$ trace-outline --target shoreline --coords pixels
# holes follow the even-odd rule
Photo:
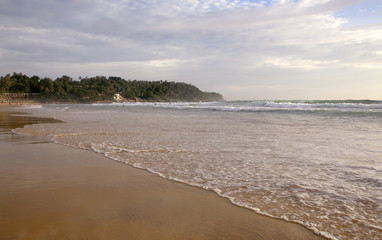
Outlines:
[[[324,239],[301,225],[257,214],[253,211],[233,204],[227,199],[219,196],[214,192],[166,179],[143,170],[114,161],[94,152],[69,147],[51,142],[48,138],[22,136],[0,131],[0,146],[2,150],[0,156],[2,182],[0,190],[0,218],[8,220],[0,220],[0,239],[7,239],[69,239],[89,238],[96,239],[261,239]],[[29,120],[25,118],[12,122],[19,126],[28,121],[36,121],[37,117],[31,116]],[[13,109],[0,107],[0,114]]]

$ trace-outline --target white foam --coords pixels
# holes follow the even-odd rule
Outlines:
[[[29,105],[21,105],[20,108],[29,109],[40,109],[44,108],[43,105],[33,104]]]

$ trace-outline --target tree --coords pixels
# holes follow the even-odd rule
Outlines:
[[[40,92],[39,85],[40,77],[36,76],[34,76],[30,78],[30,92],[33,93],[38,93]]]
[[[52,79],[48,78],[44,78],[39,81],[39,83],[40,95],[45,98],[47,98],[51,96],[54,90],[54,85]]]
[[[5,93],[9,92],[10,87],[12,84],[11,80],[10,79],[10,74],[7,74],[7,75],[3,77],[4,76],[1,76],[0,81],[0,93]]]
[[[9,89],[10,92],[19,93],[29,93],[30,91],[30,81],[28,76],[24,75],[21,73],[12,73],[14,74],[10,77],[11,83],[11,85]]]

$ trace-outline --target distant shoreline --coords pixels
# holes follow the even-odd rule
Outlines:
[[[74,80],[70,77],[65,75],[54,80],[47,78],[41,78],[37,76],[30,77],[21,73],[13,73],[13,75],[9,74],[0,77],[0,102],[2,99],[10,101],[13,99],[24,100],[37,100],[41,102],[66,102],[83,103],[104,102],[145,101],[151,102],[156,101],[183,101],[218,101],[223,99],[221,94],[214,92],[205,92],[190,84],[182,82],[166,81],[125,80],[119,77],[109,77],[101,76],[81,78],[78,80]]]

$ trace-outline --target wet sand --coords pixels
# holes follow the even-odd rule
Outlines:
[[[249,210],[234,205],[212,192],[167,180],[150,173],[113,161],[93,152],[71,148],[53,143],[46,138],[21,136],[10,133],[10,129],[32,123],[44,122],[49,120],[30,117],[9,115],[6,108],[0,108],[0,240],[29,239],[177,239],[254,239],[305,240],[324,239],[299,225],[259,215]]]

